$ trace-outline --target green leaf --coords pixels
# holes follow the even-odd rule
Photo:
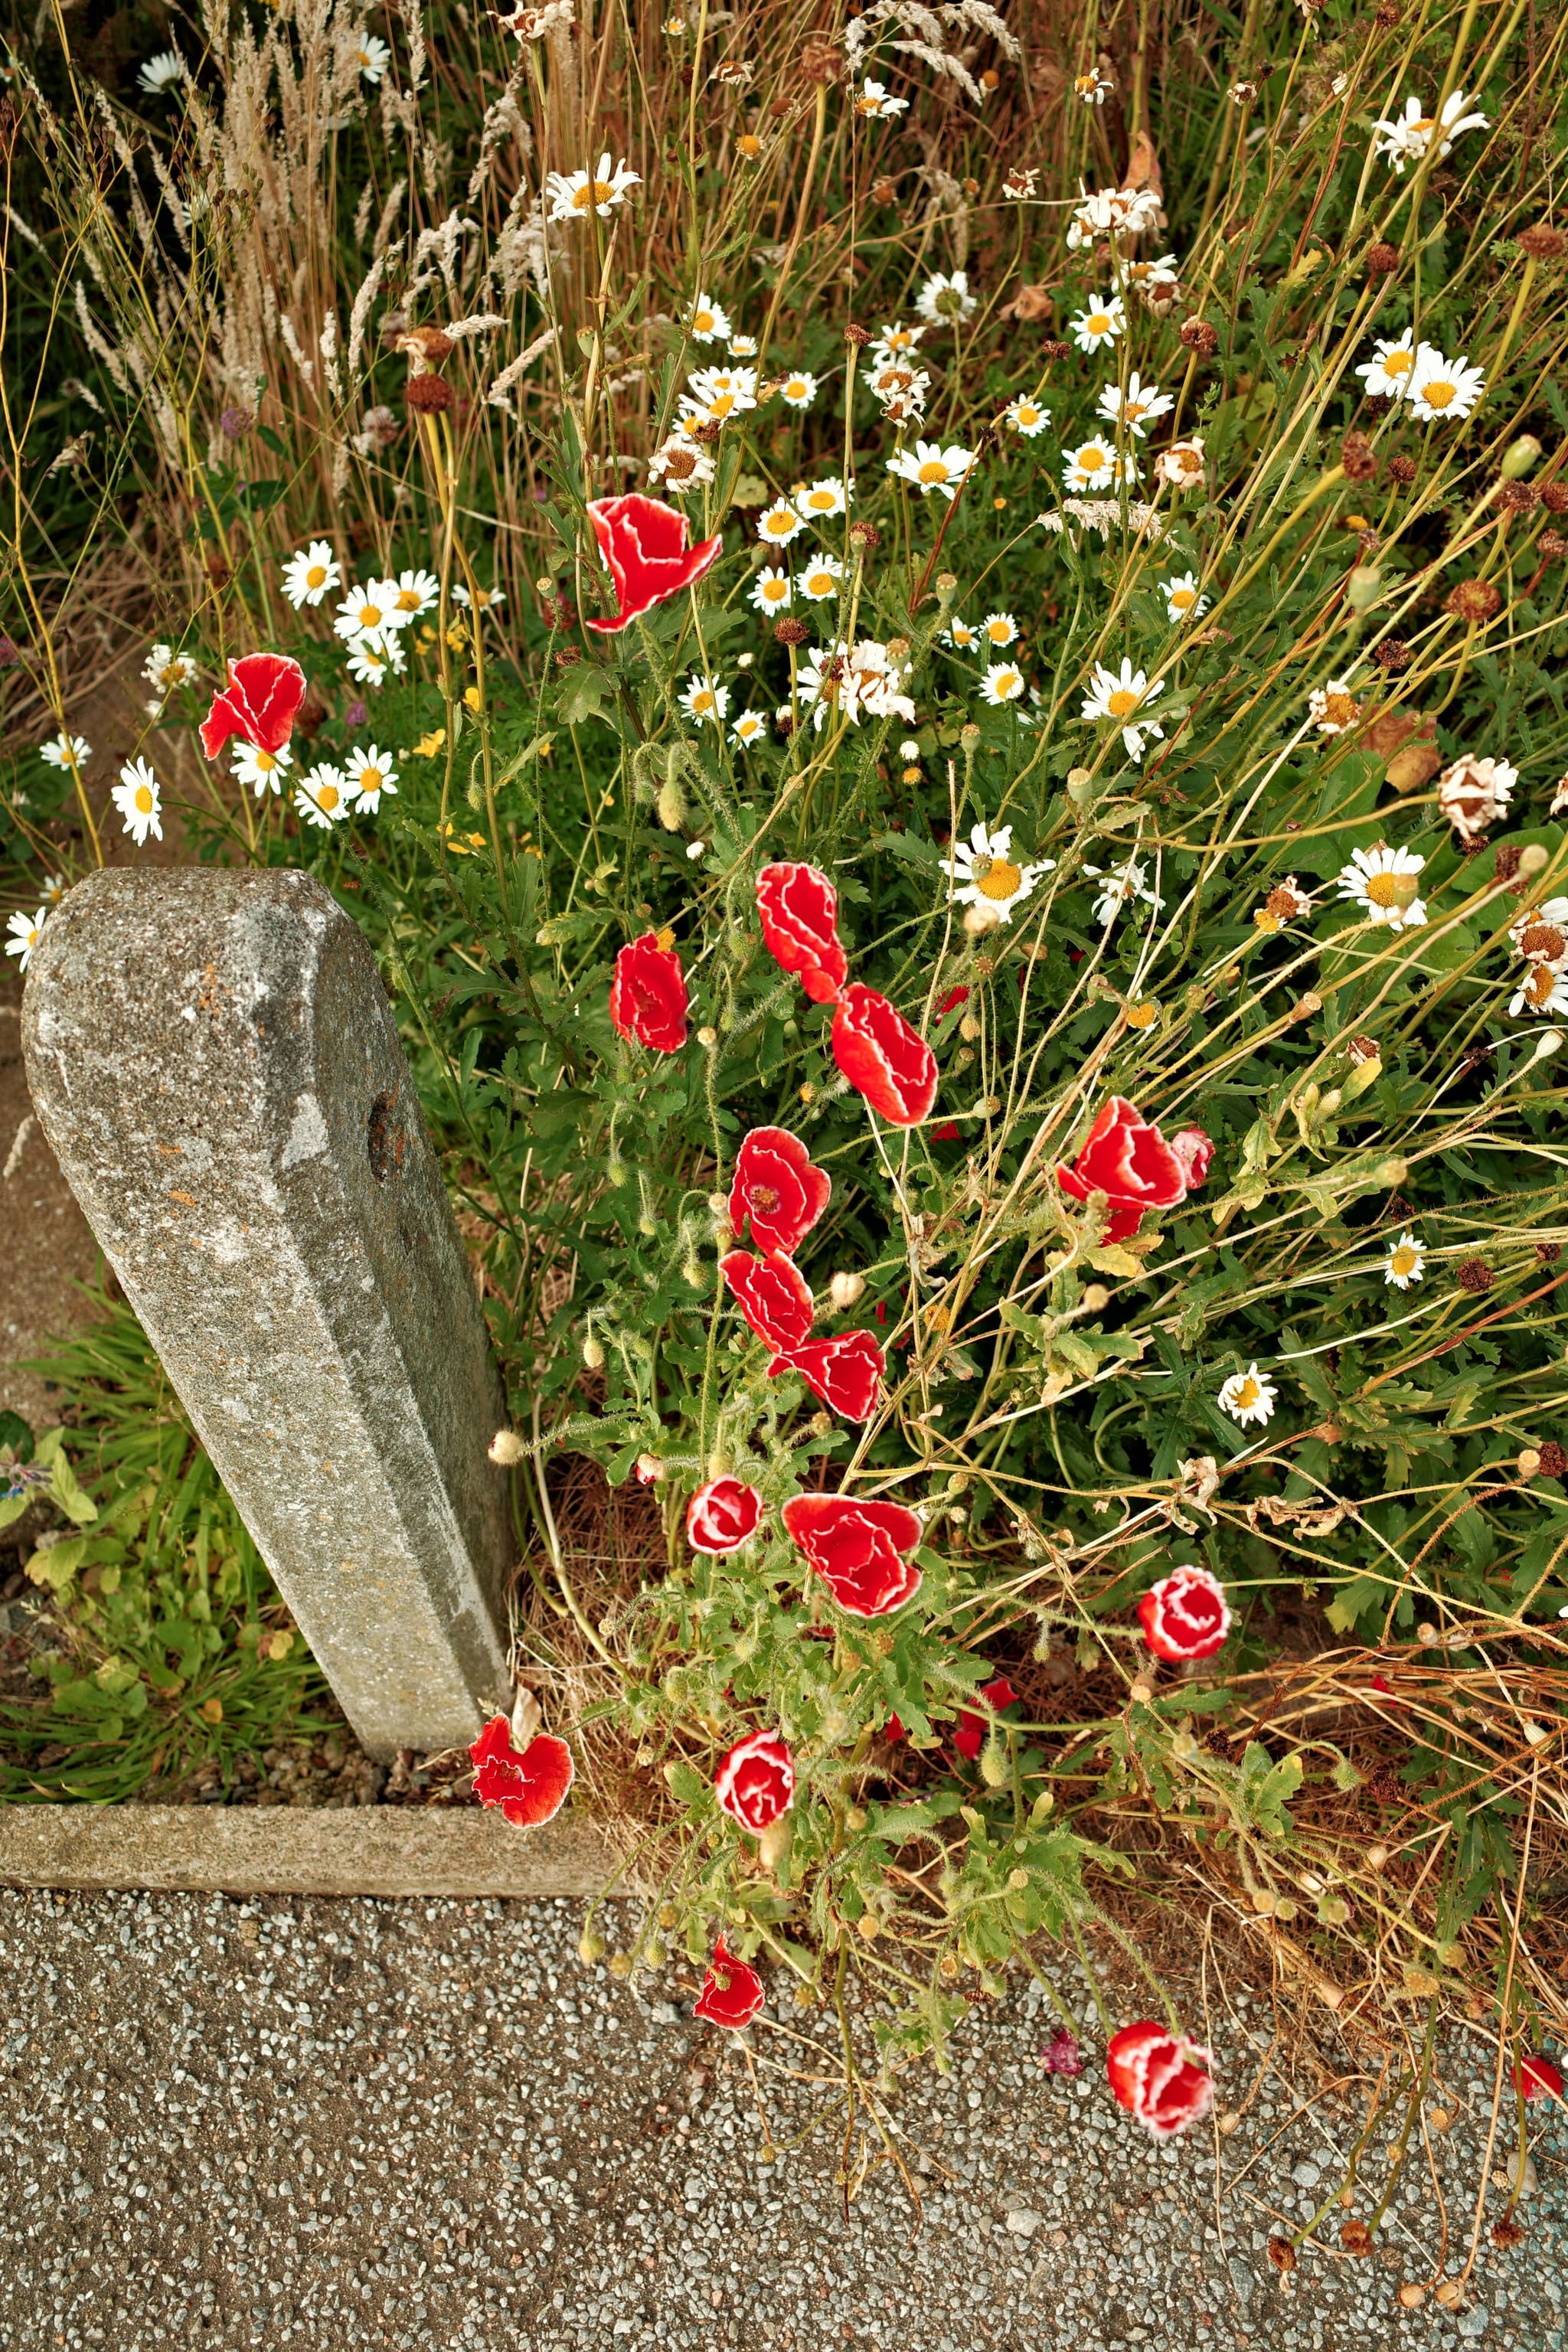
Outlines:
[[[26,1576],[36,1584],[47,1587],[57,1593],[62,1592],[72,1580],[87,1549],[87,1538],[72,1537],[37,1549],[25,1564]]]

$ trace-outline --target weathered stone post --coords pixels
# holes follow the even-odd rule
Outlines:
[[[30,1087],[48,1140],[213,1460],[365,1748],[378,1756],[468,1742],[489,1710],[510,1705],[502,1581],[514,1559],[505,1475],[486,1456],[504,1408],[489,1339],[384,988],[363,934],[324,889],[303,873],[138,868],[100,871],[73,890],[47,925],[26,984],[22,1025]]]

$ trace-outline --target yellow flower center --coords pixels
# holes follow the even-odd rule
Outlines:
[[[309,566],[305,574],[307,587],[311,590],[318,589],[324,585],[328,575],[326,567],[319,563]]]
[[[395,609],[402,612],[412,612],[418,609],[420,599],[418,593],[411,588],[401,589],[397,596]]]
[[[473,601],[476,609],[482,610],[487,609],[492,601],[491,593],[482,588],[479,588],[474,591]]]
[[[140,814],[150,814],[153,807],[153,796],[151,791],[144,783],[137,787],[134,797],[136,808]]]
[[[715,324],[712,311],[704,310],[697,311],[692,321],[693,331],[700,334],[710,332]]]
[[[837,495],[832,489],[817,489],[809,493],[806,502],[811,510],[819,512],[831,511],[837,506]]]
[[[1146,413],[1148,404],[1128,401],[1123,404],[1121,414],[1126,422],[1132,423]]]
[[[340,795],[336,787],[330,783],[322,783],[316,795],[318,804],[323,812],[331,812],[338,805]]]
[[[1124,717],[1139,707],[1140,697],[1129,688],[1119,688],[1111,693],[1108,700],[1108,710],[1110,715],[1118,719]]]
[[[764,518],[763,528],[771,534],[778,536],[788,536],[796,519],[793,511],[786,508],[772,511]]]
[[[1389,872],[1381,872],[1371,877],[1367,882],[1366,894],[1369,903],[1382,908],[1406,908],[1412,904],[1417,893],[1418,876]]]
[[[917,478],[921,485],[934,485],[945,483],[948,478],[949,470],[945,463],[939,459],[928,459],[920,466]]]
[[[1022,403],[1017,405],[1016,413],[1017,421],[1022,425],[1031,425],[1037,421],[1040,414],[1037,408],[1026,403]]]
[[[966,648],[974,643],[973,634],[965,625],[955,624],[952,630],[953,640],[956,645]]]
[[[1235,1408],[1239,1411],[1249,1411],[1256,1407],[1260,1398],[1259,1383],[1249,1375],[1241,1378],[1235,1388],[1232,1402]]]
[[[977,886],[983,896],[994,901],[1005,901],[1012,898],[1021,887],[1023,877],[1021,868],[1003,859],[976,860],[973,871]]]
[[[711,692],[705,690],[696,693],[692,698],[690,707],[694,713],[704,713],[713,707],[714,698]]]
[[[264,773],[270,772],[278,763],[273,754],[258,749],[254,753],[257,767]]]
[[[831,593],[835,583],[831,573],[826,571],[816,571],[808,574],[805,583],[808,593],[814,595],[824,596]]]
[[[986,633],[991,642],[999,646],[1005,645],[1010,641],[1013,632],[1012,623],[999,619],[989,622],[986,625]]]
[[[574,208],[583,213],[591,207],[610,200],[614,194],[611,184],[592,179],[574,193],[573,200]]]
[[[1196,592],[1190,588],[1177,587],[1170,591],[1170,603],[1173,609],[1179,611],[1186,611],[1196,600]]]
[[[1387,354],[1381,364],[1385,376],[1395,378],[1402,377],[1410,372],[1414,364],[1414,353],[1407,350],[1401,350]]]
[[[1330,692],[1325,695],[1322,709],[1322,719],[1337,728],[1345,728],[1353,724],[1359,714],[1359,707],[1353,696],[1343,692]]]
[[[1457,395],[1457,388],[1452,383],[1443,379],[1429,379],[1421,389],[1421,396],[1429,407],[1443,409],[1451,404]]]
[[[792,397],[805,397],[806,394],[806,387],[803,379],[796,377],[789,380],[785,386],[785,393]]]
[[[360,772],[359,786],[362,795],[378,794],[383,785],[383,772],[375,766],[367,766]]]
[[[1106,452],[1098,445],[1088,445],[1080,451],[1078,461],[1079,467],[1086,472],[1097,472],[1102,470],[1107,463]]]
[[[1403,1279],[1410,1276],[1417,1270],[1418,1259],[1415,1250],[1410,1244],[1395,1247],[1390,1261],[1391,1270],[1395,1276]]]
[[[788,583],[783,580],[772,580],[764,583],[763,590],[764,601],[776,603],[787,601],[788,593]]]
[[[1125,1015],[1128,1025],[1137,1030],[1142,1030],[1152,1025],[1158,1014],[1158,1004],[1153,1001],[1144,1001],[1128,1009]]]
[[[1531,1005],[1538,1008],[1549,1001],[1554,986],[1555,976],[1550,968],[1542,963],[1532,966],[1524,984],[1524,992]]]
[[[994,691],[1001,698],[1010,699],[1020,683],[1019,673],[1010,669],[1002,669],[994,681]]]
[[[1434,118],[1420,118],[1408,126],[1409,135],[1413,136],[1428,137],[1436,126]]]
[[[379,626],[383,619],[383,613],[379,606],[373,604],[364,604],[360,609],[359,619],[361,627],[371,629]]]

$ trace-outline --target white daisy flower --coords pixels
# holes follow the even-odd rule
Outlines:
[[[730,339],[730,348],[731,356],[737,359],[751,359],[758,356],[759,345],[755,337],[743,333],[732,333]]]
[[[367,642],[374,647],[383,647],[403,622],[396,610],[397,583],[386,579],[350,588],[339,605],[333,625],[335,634],[351,646]]]
[[[709,452],[688,438],[684,431],[677,428],[649,458],[649,478],[663,481],[668,494],[679,496],[713,483],[716,470]]]
[[[9,916],[7,928],[11,935],[6,941],[5,953],[18,959],[20,971],[26,973],[48,918],[49,908],[41,906],[31,919],[19,909]]]
[[[1148,227],[1158,226],[1163,215],[1160,198],[1151,188],[1105,189],[1082,195],[1069,224],[1067,239],[1068,249],[1079,250],[1104,236],[1136,236]]]
[[[380,691],[390,675],[400,675],[405,667],[405,657],[397,635],[393,635],[379,642],[366,637],[352,646],[346,666],[351,678],[374,691]]]
[[[186,79],[187,68],[182,56],[175,48],[153,55],[141,68],[138,76],[139,86],[149,94],[157,95]]]
[[[758,536],[764,543],[776,546],[786,546],[804,527],[803,518],[788,501],[781,499],[775,501],[763,511],[758,520]]]
[[[1423,421],[1446,421],[1467,417],[1484,394],[1487,383],[1482,370],[1468,365],[1466,356],[1451,361],[1434,346],[1419,343],[1407,394],[1412,415]]]
[[[466,607],[471,606],[481,614],[499,611],[505,604],[505,591],[500,588],[477,585],[471,593],[466,583],[458,583],[451,590],[453,601]]]
[[[367,748],[354,747],[346,759],[340,775],[343,791],[354,800],[356,814],[376,814],[383,795],[396,796],[397,773],[391,755],[372,742]]]
[[[39,756],[47,764],[58,769],[75,772],[85,764],[91,755],[91,748],[84,738],[63,732],[39,746]]]
[[[818,389],[817,379],[808,371],[795,371],[785,376],[780,384],[779,396],[785,404],[801,411],[808,409],[815,399]]]
[[[1064,452],[1064,484],[1072,491],[1102,490],[1111,487],[1117,478],[1117,453],[1110,444],[1102,440],[1091,440]]]
[[[889,119],[908,110],[910,102],[907,99],[890,97],[884,84],[867,77],[854,100],[854,110],[858,115],[869,119]]]
[[[1369,849],[1356,848],[1337,878],[1340,897],[1359,904],[1365,920],[1396,929],[1426,924],[1427,919],[1424,903],[1418,896],[1418,878],[1426,861],[1420,854],[1379,844]]]
[[[1509,1007],[1511,1017],[1538,1016],[1559,1013],[1568,1009],[1568,978],[1546,962],[1530,964],[1523,980],[1511,997]]]
[[[1362,715],[1360,702],[1350,682],[1343,678],[1331,678],[1325,687],[1311,689],[1308,698],[1308,716],[1310,722],[1326,736],[1333,737],[1351,730],[1359,723]]]
[[[678,698],[681,706],[694,721],[719,724],[726,715],[729,702],[729,688],[704,675],[694,673],[689,676],[685,688]]]
[[[158,698],[149,709],[156,712],[173,693],[194,681],[198,674],[198,666],[193,657],[177,652],[167,643],[158,642],[152,645],[143,666],[142,675],[147,683],[153,688]]]
[[[292,797],[295,808],[306,823],[318,829],[330,830],[348,814],[349,799],[343,771],[329,761],[313,766],[300,780]]]
[[[352,49],[351,58],[359,73],[374,86],[380,83],[391,61],[391,52],[388,45],[376,37],[366,37]]]
[[[784,613],[792,603],[792,583],[789,574],[780,567],[770,565],[760,570],[750,594],[750,600],[756,608],[766,613]]]
[[[1014,430],[1025,437],[1035,437],[1050,423],[1050,411],[1036,402],[1026,399],[1018,399],[1005,411],[1005,419]]]
[[[721,424],[757,405],[757,371],[745,367],[733,369],[705,369],[693,372],[689,378],[689,389],[681,397],[679,406],[682,415],[692,420]]]
[[[1091,305],[1071,320],[1069,330],[1072,339],[1082,351],[1091,352],[1112,344],[1125,330],[1124,304],[1118,295],[1102,304]]]
[[[1013,646],[1017,640],[1020,633],[1014,615],[1009,613],[994,612],[986,616],[979,635],[986,646],[999,650]]]
[[[1184,441],[1171,444],[1156,457],[1153,468],[1156,478],[1179,489],[1201,487],[1205,479],[1204,442],[1202,436],[1194,436]]]
[[[394,610],[398,626],[406,626],[439,604],[440,585],[438,578],[428,570],[416,567],[404,569],[395,584]]]
[[[595,210],[602,219],[609,216],[613,209],[623,203],[632,188],[641,184],[641,176],[624,161],[615,164],[607,152],[601,155],[596,173],[591,175],[586,167],[566,174],[552,171],[547,177],[544,190],[552,220],[583,219]],[[722,331],[728,333],[727,321]]]
[[[847,495],[845,481],[837,477],[818,478],[808,486],[797,485],[794,492],[795,503],[805,517],[816,523],[845,514],[853,490],[852,484]]]
[[[721,305],[706,293],[698,293],[686,321],[687,331],[692,340],[703,342],[729,340],[732,331],[730,319]]]
[[[1415,362],[1416,348],[1414,337],[1406,335],[1374,340],[1372,357],[1358,365],[1353,372],[1363,379],[1366,394],[1390,399],[1402,399],[1407,391]]]
[[[1531,962],[1543,963],[1559,971],[1568,966],[1568,897],[1557,896],[1527,909],[1510,928],[1510,938],[1517,952]]]
[[[1124,284],[1145,289],[1152,288],[1173,288],[1179,285],[1179,265],[1173,254],[1145,260],[1134,260],[1112,248],[1112,265],[1119,278]]]
[[[1014,664],[994,663],[987,666],[979,687],[980,698],[992,707],[1003,707],[1021,698],[1026,688],[1026,680],[1022,672]]]
[[[1087,72],[1076,77],[1073,83],[1074,94],[1086,104],[1101,105],[1116,87],[1114,79],[1097,65]]]
[[[906,671],[890,658],[886,645],[867,638],[851,646],[844,639],[822,647],[814,647],[796,681],[799,698],[813,709],[813,726],[820,730],[831,710],[837,709],[857,725],[864,714],[875,718],[901,717],[912,725],[917,719],[913,702],[903,690]]]
[[[892,326],[884,326],[870,347],[869,355],[872,365],[883,364],[897,359],[906,359],[918,348],[926,331],[925,326],[908,325],[897,320]]]
[[[975,650],[981,643],[980,634],[956,614],[942,634],[942,643],[952,650],[965,653]]]
[[[1458,138],[1468,130],[1489,127],[1489,118],[1478,111],[1465,112],[1471,100],[1458,88],[1449,94],[1436,120],[1424,114],[1420,102],[1413,94],[1407,97],[1402,113],[1393,120],[1378,119],[1373,124],[1374,153],[1389,160],[1397,174],[1402,174],[1407,162],[1415,162],[1425,155],[1436,137],[1438,159],[1447,156]]]
[[[1220,1408],[1242,1426],[1265,1424],[1274,1414],[1278,1399],[1278,1389],[1267,1377],[1261,1374],[1255,1361],[1245,1372],[1233,1373],[1222,1383],[1217,1399]]]
[[[281,583],[283,594],[295,609],[320,605],[327,593],[341,584],[341,568],[329,541],[317,540],[294,553],[283,566]]]
[[[844,571],[843,562],[830,554],[825,553],[816,556],[805,565],[798,575],[799,591],[808,601],[825,601],[837,595]]]
[[[162,841],[161,793],[155,773],[143,759],[139,758],[121,766],[119,782],[111,790],[111,801],[122,818],[124,830],[139,846],[143,845],[149,834]]]
[[[966,271],[958,270],[947,275],[936,273],[928,278],[917,298],[916,310],[920,318],[934,325],[951,324],[970,317],[978,307],[976,299],[969,291]]]
[[[1199,617],[1209,606],[1210,600],[1200,593],[1194,573],[1189,572],[1171,578],[1162,583],[1167,607],[1168,619],[1173,623],[1184,623]]]
[[[42,887],[42,896],[46,907],[50,912],[62,902],[68,887],[64,875],[46,876]]]
[[[742,748],[747,748],[765,739],[767,730],[766,720],[763,715],[753,710],[748,710],[739,716],[730,730],[731,740]]]
[[[1122,865],[1107,869],[1087,865],[1082,868],[1085,877],[1100,885],[1092,904],[1093,918],[1102,927],[1107,926],[1124,909],[1141,901],[1158,910],[1165,902],[1163,896],[1148,887],[1148,870],[1142,862],[1130,856]]]
[[[882,407],[887,420],[895,425],[906,423],[923,415],[931,383],[930,373],[900,357],[876,363],[865,379],[868,390]]]
[[[951,502],[974,460],[974,454],[957,444],[946,446],[918,439],[913,452],[906,448],[886,461],[889,471],[920,488],[922,497],[937,490]]]
[[[288,746],[274,753],[237,740],[234,743],[232,757],[234,774],[242,784],[250,786],[258,799],[269,791],[275,794],[281,793],[283,773],[292,763],[292,754]]]
[[[1173,399],[1152,384],[1144,384],[1136,370],[1131,372],[1125,391],[1119,385],[1106,385],[1098,403],[1098,413],[1113,424],[1119,423],[1141,439],[1149,425],[1173,409]]]
[[[1119,672],[1097,663],[1089,695],[1081,706],[1080,717],[1087,722],[1110,718],[1121,727],[1127,755],[1135,761],[1141,761],[1145,736],[1163,740],[1163,729],[1154,721],[1133,717],[1163,690],[1163,678],[1149,681],[1142,668],[1134,669],[1129,658],[1123,656]]]
[[[1425,1245],[1411,1232],[1405,1231],[1389,1243],[1384,1270],[1384,1282],[1405,1291],[1423,1277],[1426,1259]]]

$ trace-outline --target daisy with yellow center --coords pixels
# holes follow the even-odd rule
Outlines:
[[[282,592],[294,609],[319,605],[327,593],[341,583],[341,570],[330,542],[316,540],[293,554],[282,568]]]
[[[805,516],[817,522],[844,515],[850,499],[844,482],[840,478],[824,478],[805,486],[797,486],[795,493],[795,502]]]
[[[382,795],[396,796],[396,772],[391,755],[373,743],[367,748],[355,747],[350,753],[342,776],[343,790],[355,798],[358,814],[376,814]]]
[[[1384,1268],[1384,1283],[1404,1291],[1421,1279],[1425,1268],[1426,1254],[1424,1245],[1411,1232],[1407,1231],[1390,1243]]]
[[[1091,440],[1064,453],[1064,482],[1068,489],[1077,492],[1105,489],[1112,486],[1116,474],[1115,451],[1104,441]]]
[[[810,601],[824,601],[837,595],[844,568],[843,563],[835,556],[825,554],[816,558],[805,567],[799,575],[798,583],[802,595]]]
[[[1017,700],[1024,694],[1026,682],[1023,673],[1016,667],[1004,663],[994,663],[988,666],[980,685],[981,699],[994,707],[1004,707]]]
[[[1050,411],[1035,402],[1027,399],[1021,399],[1013,403],[1005,412],[1005,420],[1015,432],[1025,437],[1035,437],[1050,423]]]
[[[1146,736],[1163,740],[1163,728],[1152,719],[1134,720],[1134,715],[1163,691],[1164,680],[1159,677],[1151,683],[1142,668],[1134,669],[1129,658],[1124,656],[1118,672],[1098,664],[1091,682],[1091,691],[1081,706],[1080,717],[1088,722],[1107,718],[1121,726],[1127,755],[1135,761],[1141,760]]]
[[[952,502],[974,460],[973,453],[959,445],[943,446],[918,439],[914,450],[904,449],[887,460],[888,470],[918,488],[923,497],[936,490]]]
[[[1415,362],[1415,346],[1409,337],[1375,340],[1371,359],[1360,364],[1354,372],[1363,379],[1365,392],[1370,395],[1391,399],[1402,399],[1405,394]]]
[[[276,795],[281,793],[283,772],[291,763],[291,754],[287,746],[275,752],[236,740],[233,754],[234,772],[240,782],[250,786],[258,799],[269,791]]]
[[[1044,875],[1054,870],[1055,860],[1020,865],[1012,856],[1012,827],[989,828],[982,822],[973,826],[967,841],[958,842],[944,866],[953,885],[953,903],[982,910],[994,923],[1008,922],[1015,908],[1026,901]]]
[[[1278,1390],[1254,1362],[1246,1370],[1230,1375],[1221,1386],[1217,1401],[1220,1408],[1241,1426],[1263,1425],[1273,1416],[1278,1398]]]
[[[1118,295],[1100,304],[1091,305],[1070,321],[1071,338],[1081,351],[1092,352],[1112,344],[1125,330],[1124,305]]]
[[[803,411],[810,407],[816,394],[817,382],[814,375],[802,370],[785,376],[779,387],[781,400],[792,407]]]
[[[688,331],[693,339],[700,341],[727,341],[731,331],[731,320],[720,304],[706,293],[700,293],[694,302],[687,322]]]
[[[1485,392],[1486,380],[1482,370],[1468,366],[1465,357],[1451,361],[1433,346],[1419,343],[1409,380],[1407,395],[1412,415],[1425,422],[1452,421],[1467,417]]]
[[[788,501],[780,500],[764,509],[758,520],[759,538],[765,543],[776,546],[786,546],[804,527],[803,518]]]
[[[1326,736],[1336,736],[1355,728],[1361,719],[1361,707],[1348,679],[1330,679],[1326,687],[1312,689],[1308,699],[1309,721]]]
[[[304,821],[316,829],[329,830],[346,816],[348,805],[343,772],[333,764],[325,761],[310,769],[302,778],[293,795],[295,808]]]
[[[1200,593],[1194,573],[1189,572],[1173,577],[1163,584],[1168,617],[1172,623],[1184,623],[1200,616],[1208,607],[1209,600]]]
[[[1012,646],[1020,635],[1015,617],[1009,613],[996,612],[988,615],[982,627],[982,635],[986,644],[999,649]]]
[[[788,573],[777,566],[765,565],[759,573],[751,592],[750,600],[757,609],[765,613],[783,613],[789,608],[792,599],[792,583]]]
[[[593,212],[605,218],[626,199],[632,188],[641,184],[639,175],[625,161],[616,164],[608,152],[602,154],[595,172],[581,169],[567,175],[554,171],[547,176],[544,192],[552,220],[563,221],[586,218]]]
[[[1364,920],[1395,929],[1424,925],[1427,919],[1425,906],[1419,896],[1419,878],[1426,861],[1422,855],[1380,844],[1367,849],[1356,848],[1337,878],[1340,897],[1360,905]]]
[[[124,830],[139,846],[144,844],[150,835],[162,840],[160,788],[155,774],[144,760],[139,758],[121,767],[119,783],[112,789],[111,799],[122,818]]]
[[[702,674],[692,674],[678,700],[691,719],[700,723],[720,723],[728,712],[729,688]]]

